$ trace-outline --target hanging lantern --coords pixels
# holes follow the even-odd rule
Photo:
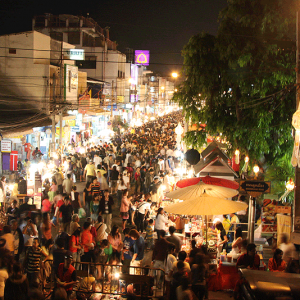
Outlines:
[[[240,156],[240,151],[237,149],[235,152],[235,164],[239,165],[238,164],[240,163],[240,159],[239,154]]]
[[[200,153],[195,149],[191,149],[189,150],[185,153],[185,157],[187,161],[190,165],[196,165],[200,160]]]

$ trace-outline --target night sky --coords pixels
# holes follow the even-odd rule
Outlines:
[[[83,1],[75,0],[5,0],[1,1],[0,14],[0,34],[4,34],[31,30],[31,20],[34,15],[41,15],[45,13],[60,14],[70,14],[87,16],[87,13],[102,27],[110,26],[110,39],[118,43],[118,50],[123,51],[128,47],[138,50],[150,50],[150,64],[149,69],[168,77],[172,71],[180,71],[182,64],[182,58],[180,52],[191,36],[204,31],[212,34],[216,34],[218,25],[217,19],[220,10],[226,6],[226,0],[154,0],[150,1],[146,0],[101,0],[95,1],[87,0]]]

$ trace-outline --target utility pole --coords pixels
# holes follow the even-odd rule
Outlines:
[[[300,88],[299,90],[300,82],[300,69],[299,71],[300,65],[300,13],[298,10],[297,14],[296,23],[296,111],[299,110],[300,96]],[[293,232],[300,232],[299,230],[295,228],[296,223],[297,224],[296,220],[299,221],[300,219],[300,169],[298,165],[298,163],[295,168],[295,184],[294,195],[293,216],[292,220],[293,222]]]
[[[112,80],[112,85],[111,100],[111,121],[113,118],[113,106],[114,92],[114,80]]]
[[[55,95],[56,89],[56,75],[54,72],[53,77],[53,101],[52,118],[52,138],[50,150],[50,157],[55,151],[55,136],[56,130],[55,126],[56,122],[55,124],[56,101],[56,93]]]
[[[60,65],[60,101],[60,105],[59,124],[60,128],[59,137],[59,144],[61,152],[61,162],[62,160],[63,156],[63,152],[62,133],[62,127],[63,109],[63,89],[64,85],[63,80],[63,74],[64,70],[63,61],[63,42],[61,42],[61,46]]]

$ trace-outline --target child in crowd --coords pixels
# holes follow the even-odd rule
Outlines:
[[[129,269],[130,263],[132,259],[132,253],[130,249],[132,248],[134,244],[134,239],[133,241],[129,235],[130,229],[128,227],[124,229],[123,233],[125,236],[124,240],[123,241],[122,260],[123,267],[122,268],[122,273],[127,274],[129,273]]]
[[[147,250],[149,250],[153,249],[154,242],[153,239],[153,219],[150,219],[148,222],[148,224],[146,228],[146,240]]]

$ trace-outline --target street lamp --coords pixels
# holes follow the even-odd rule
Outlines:
[[[172,75],[172,77],[176,79],[178,77],[178,73],[177,72],[173,72]]]

